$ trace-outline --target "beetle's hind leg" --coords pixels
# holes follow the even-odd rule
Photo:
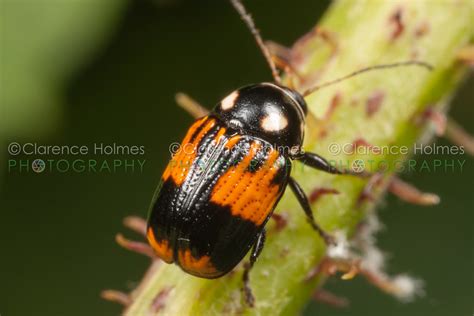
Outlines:
[[[289,185],[296,197],[299,203],[303,209],[307,217],[310,224],[315,231],[317,231],[324,240],[326,244],[330,245],[331,244],[335,244],[334,238],[323,230],[318,224],[315,219],[311,208],[309,200],[305,193],[301,187],[294,178],[290,177],[289,180]]]
[[[264,228],[258,236],[256,241],[252,249],[252,252],[250,256],[250,261],[244,265],[243,283],[243,291],[246,303],[250,306],[253,307],[255,303],[255,299],[252,292],[250,285],[250,281],[249,274],[253,266],[263,249],[266,237],[266,232]]]
[[[198,118],[205,116],[209,114],[209,110],[204,107],[198,102],[186,94],[181,92],[180,92],[175,95],[175,97],[176,103],[193,117],[197,119]]]

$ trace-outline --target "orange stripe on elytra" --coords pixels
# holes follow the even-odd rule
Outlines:
[[[219,144],[222,136],[225,134],[226,130],[226,128],[222,127],[218,132],[215,137],[214,140],[216,144]]]
[[[179,186],[183,183],[196,157],[196,155],[199,149],[198,146],[203,137],[216,125],[216,119],[207,119],[210,117],[206,117],[196,122],[191,128],[190,128],[181,145],[180,151],[173,157],[164,173],[163,178],[165,180],[171,177],[176,185]],[[194,137],[193,142],[190,142],[197,130],[202,124],[205,124],[199,132],[197,136]]]
[[[168,240],[164,240],[159,242],[156,239],[152,228],[150,226],[147,230],[147,239],[157,255],[164,261],[168,263],[174,262],[173,261],[172,251],[169,245],[169,244]]]
[[[173,158],[168,164],[162,176],[163,181],[165,181],[170,177],[172,170],[176,165],[176,159],[179,154],[184,150],[183,148],[184,144],[187,144],[195,133],[198,128],[210,117],[206,116],[198,120],[193,124],[192,124],[184,138],[179,149],[178,153],[173,156]]]
[[[181,267],[186,271],[191,273],[204,276],[209,275],[214,275],[218,272],[212,263],[210,257],[205,255],[199,258],[195,258],[191,253],[192,252],[188,249],[184,250],[179,250],[178,255],[179,262]]]
[[[226,148],[228,149],[232,149],[235,145],[241,138],[240,134],[235,136],[231,137],[225,145]]]
[[[233,166],[225,173],[222,176],[218,181],[214,190],[211,196],[211,201],[215,202],[222,205],[229,205],[238,198],[238,195],[243,193],[244,187],[239,185],[245,180],[246,172],[252,160],[256,154],[258,149],[261,145],[257,142],[253,142],[250,147],[248,153],[241,162],[234,166]]]
[[[247,156],[237,165],[229,169],[218,181],[211,195],[211,201],[224,206],[230,206],[232,215],[241,217],[251,221],[257,225],[261,225],[272,210],[279,196],[280,185],[270,183],[279,170],[280,166],[275,163],[279,157],[278,151],[272,149],[268,154],[266,161],[258,170],[251,172],[249,168],[251,162],[260,148],[260,144],[253,142]]]
[[[241,215],[241,198],[245,193],[250,194],[247,191],[251,183],[255,178],[256,174],[248,171],[251,161],[245,161],[245,165],[237,165],[238,171],[237,175],[240,172],[240,178],[229,197],[226,201],[232,203],[232,211],[233,215]],[[249,155],[250,160],[256,155],[251,156]]]
[[[280,189],[279,185],[272,185],[271,182],[278,171],[278,166],[274,165],[279,156],[278,151],[271,151],[267,160],[261,168],[249,176],[249,182],[247,185],[247,191],[252,194],[246,194],[241,197],[233,207],[238,207],[240,216],[251,220],[256,223],[261,224],[272,210],[278,196],[279,189]]]

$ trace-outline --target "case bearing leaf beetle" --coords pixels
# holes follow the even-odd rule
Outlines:
[[[310,224],[328,243],[332,242],[331,237],[321,229],[315,220],[307,197],[297,182],[291,176],[291,160],[298,160],[308,166],[335,174],[352,173],[334,168],[323,158],[315,154],[302,151],[307,106],[304,97],[321,87],[341,81],[338,79],[308,90],[304,94],[282,85],[278,72],[269,52],[249,16],[239,1],[231,0],[232,3],[254,35],[272,70],[275,83],[262,83],[246,86],[229,94],[207,115],[198,119],[189,129],[181,145],[181,150],[175,154],[164,172],[152,202],[148,220],[147,239],[158,256],[166,262],[178,264],[185,272],[204,278],[218,278],[228,273],[244,258],[251,248],[250,264],[245,265],[244,285],[247,301],[253,305],[253,300],[248,283],[249,271],[263,248],[265,237],[265,226],[288,185],[293,191],[306,215]],[[389,65],[382,65],[364,69],[342,78],[350,77],[358,73],[376,68],[397,66],[401,64],[416,64],[420,62],[407,62]]]

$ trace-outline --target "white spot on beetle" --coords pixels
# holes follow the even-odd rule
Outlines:
[[[233,92],[222,100],[221,103],[221,108],[224,110],[228,110],[235,106],[235,101],[239,95],[239,91],[235,91]]]
[[[288,124],[288,120],[285,115],[282,114],[277,112],[271,112],[265,116],[262,120],[261,122],[261,126],[265,131],[272,132],[280,131],[286,128]]]

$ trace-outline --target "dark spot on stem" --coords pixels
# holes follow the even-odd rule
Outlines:
[[[284,229],[287,225],[288,221],[288,217],[286,213],[276,214],[278,213],[273,213],[271,216],[272,220],[274,220],[275,224],[276,231],[280,231]]]
[[[153,301],[151,305],[151,309],[152,313],[156,313],[164,309],[166,305],[166,301],[172,289],[172,287],[165,287],[157,294]]]
[[[381,90],[375,90],[369,96],[366,103],[366,112],[369,117],[372,117],[380,108],[385,97],[385,93]]]
[[[338,190],[330,188],[316,188],[310,193],[309,198],[310,203],[314,203],[318,201],[322,195],[331,194],[338,194],[340,193]]]
[[[397,39],[401,36],[404,31],[405,27],[403,23],[403,12],[402,8],[397,8],[394,13],[390,16],[389,21],[389,22],[392,27],[390,38],[393,41]]]
[[[378,147],[374,147],[374,145],[370,143],[363,138],[356,138],[352,143],[353,148],[353,152],[351,153],[356,153],[358,147],[365,147],[371,149],[371,153],[378,154],[380,153],[380,149]]]
[[[415,37],[420,38],[424,36],[429,32],[430,28],[430,26],[428,22],[426,21],[424,21],[417,25],[417,26],[415,30]]]
[[[325,114],[325,119],[328,120],[333,114],[336,108],[340,105],[342,98],[342,94],[339,92],[338,92],[334,94],[332,98],[328,109]]]

